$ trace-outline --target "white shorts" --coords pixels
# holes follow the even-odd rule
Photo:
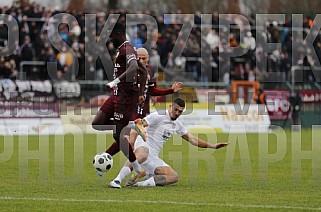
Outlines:
[[[145,141],[140,137],[142,136],[137,136],[137,138],[134,144],[134,150],[135,150],[140,147],[144,146],[147,147],[147,145]]]
[[[144,142],[142,138],[139,136],[138,136],[135,142],[134,147],[135,150],[140,147],[145,147],[149,149],[149,154],[147,160],[143,163],[141,165],[147,172],[149,174],[154,175],[154,172],[156,168],[164,166],[170,166],[162,160],[158,155],[154,154],[151,152],[151,148],[149,148],[148,143]]]

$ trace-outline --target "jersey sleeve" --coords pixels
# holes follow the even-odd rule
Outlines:
[[[148,126],[152,126],[153,125],[157,122],[157,118],[158,116],[157,112],[154,112],[150,114],[143,119],[147,122]]]
[[[156,78],[151,78],[153,79],[149,80],[148,85],[148,91],[151,96],[162,96],[174,93],[174,90],[172,88],[166,89],[159,89],[157,86]],[[151,73],[150,76],[152,76]]]
[[[124,52],[120,52],[126,56],[126,63],[128,64],[131,62],[129,61],[136,60],[137,60],[137,54],[135,50],[132,45],[126,45],[125,48],[123,48],[120,50]]]
[[[150,76],[150,80],[148,81],[155,83],[157,80],[157,75],[158,77],[157,70],[155,70],[155,68],[149,64],[147,64],[147,69]]]
[[[160,89],[155,86],[151,87],[149,87],[149,91],[152,97],[153,96],[161,96],[170,94],[174,93],[174,90],[172,88],[166,89]]]
[[[178,128],[176,132],[176,133],[181,136],[182,136],[188,133],[188,131],[184,125],[178,120],[176,121],[177,123]]]

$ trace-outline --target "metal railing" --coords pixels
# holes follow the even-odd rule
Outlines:
[[[321,71],[321,67],[307,66],[292,66],[291,69],[291,85],[294,90],[295,88],[296,83],[301,82],[305,83],[304,74],[303,72],[302,73],[300,80],[301,79],[300,81],[296,80],[297,74],[298,71],[309,71],[309,70],[316,71]],[[312,83],[316,88],[321,90],[321,86],[318,81],[316,81]],[[315,73],[316,72],[312,73],[315,74]],[[320,78],[319,81],[321,80]]]
[[[20,80],[26,80],[26,76],[24,71],[23,70],[24,66],[29,65],[33,66],[42,65],[46,65],[46,62],[44,61],[21,61],[20,65],[19,74],[19,76],[18,74]]]

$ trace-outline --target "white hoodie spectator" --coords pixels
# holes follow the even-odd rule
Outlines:
[[[219,44],[219,37],[216,32],[215,30],[210,30],[206,37],[206,39],[205,39],[208,44],[209,44],[211,49],[212,49],[216,48]]]
[[[246,37],[244,37],[243,42],[245,46],[245,48],[252,50],[254,50],[256,45],[256,42],[254,37],[253,37],[251,32],[247,32]]]

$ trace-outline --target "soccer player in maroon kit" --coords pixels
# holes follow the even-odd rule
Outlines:
[[[138,58],[141,63],[147,70],[148,75],[147,76],[148,81],[146,83],[145,89],[144,93],[145,101],[143,105],[138,105],[137,112],[137,117],[142,119],[143,118],[150,113],[150,104],[149,104],[151,95],[152,96],[162,96],[172,94],[177,92],[182,89],[183,82],[175,82],[173,83],[171,88],[165,89],[159,89],[157,86],[157,77],[155,73],[148,63],[149,61],[149,56],[148,51],[144,48],[138,48],[137,50],[137,54]],[[129,140],[131,145],[133,146],[135,141],[137,137],[137,133],[135,133],[132,129],[131,133],[130,138]]]
[[[147,81],[144,94],[145,94],[145,101],[144,105],[138,105],[137,110],[138,118],[142,119],[143,118],[150,113],[149,102],[150,96],[161,96],[170,94],[175,93],[182,89],[183,82],[174,82],[171,88],[167,89],[161,89],[157,88],[156,81],[156,76],[151,68],[148,64],[149,58],[148,51],[144,48],[137,48],[137,55],[142,65],[147,68],[148,74],[148,81]],[[121,170],[119,175],[128,175],[131,171],[132,166],[129,165],[127,160],[124,167]],[[134,144],[138,135],[135,130],[131,130],[129,138],[130,143],[134,148]],[[121,188],[120,183],[117,178],[110,182],[109,186],[113,188]],[[131,178],[137,180],[145,176],[145,171],[142,172],[134,175]],[[140,149],[135,151],[135,154],[141,158],[147,153]]]
[[[121,150],[128,159],[131,162],[136,173],[141,173],[141,167],[137,161],[131,145],[125,137],[127,134],[129,137],[130,130],[135,127],[134,121],[137,117],[136,110],[138,106],[143,104],[145,99],[144,96],[144,92],[147,76],[147,70],[142,65],[138,66],[136,52],[130,42],[126,40],[125,25],[118,23],[116,23],[110,36],[112,44],[118,49],[115,61],[114,76],[114,80],[106,84],[107,88],[113,89],[113,94],[107,99],[98,112],[92,123],[93,128],[97,130],[113,130],[114,142],[106,151],[108,153],[113,156]],[[102,175],[101,171],[96,174]]]
[[[151,96],[162,96],[172,94],[182,89],[183,82],[174,82],[171,88],[167,89],[159,89],[157,86],[157,76],[149,65],[148,63],[149,61],[149,56],[148,51],[144,48],[138,48],[137,51],[137,55],[139,60],[143,66],[147,69],[148,75],[148,82],[146,83],[145,96],[144,95],[145,99],[144,107],[139,106],[137,111],[138,115],[139,118],[143,118],[148,114],[150,113],[149,102]]]

